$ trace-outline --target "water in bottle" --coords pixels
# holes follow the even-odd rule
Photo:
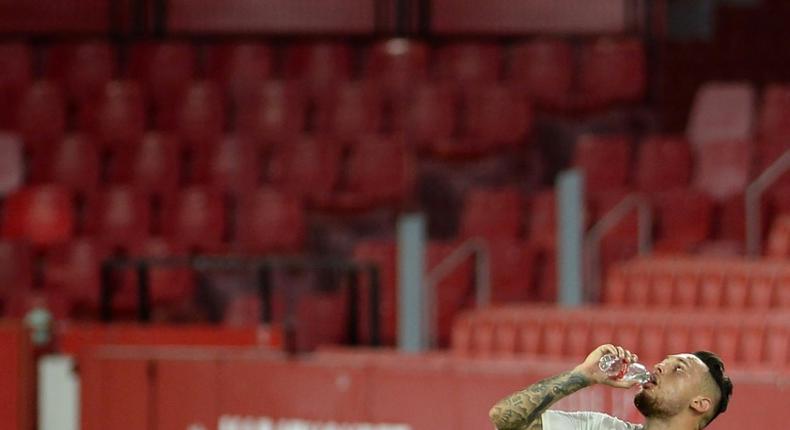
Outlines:
[[[599,369],[614,380],[631,381],[636,381],[641,384],[647,383],[650,379],[650,374],[646,366],[640,363],[629,363],[625,360],[620,358],[613,354],[605,354],[599,361]]]

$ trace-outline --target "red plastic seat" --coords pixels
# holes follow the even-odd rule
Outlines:
[[[378,132],[381,127],[383,106],[380,95],[374,86],[366,82],[354,82],[344,84],[338,87],[336,91],[319,100],[318,124],[319,131],[336,137],[342,140],[347,140]]]
[[[312,203],[326,201],[337,184],[340,166],[340,152],[338,146],[329,141],[312,137],[303,136],[290,144],[282,147],[277,150],[272,161],[272,183],[279,189],[288,194],[301,197]]]
[[[153,101],[153,105],[157,112],[156,119],[156,128],[172,129],[176,121],[175,109],[196,74],[196,54],[193,46],[185,42],[152,42],[135,45],[131,48],[130,71],[131,77],[142,82],[147,95]]]
[[[55,248],[47,255],[44,268],[44,286],[47,291],[63,294],[76,306],[91,309],[97,309],[100,297],[101,275],[101,265],[104,259],[109,258],[109,252],[99,243],[89,238],[79,238]]]
[[[771,84],[766,87],[763,93],[763,99],[760,113],[759,128],[760,138],[767,142],[786,141],[790,134],[790,91],[790,86],[775,84]]]
[[[17,292],[26,291],[32,288],[34,259],[32,250],[23,242],[2,240],[0,243],[0,299],[8,298]]]
[[[427,80],[430,60],[430,49],[425,43],[406,39],[391,39],[376,43],[371,48],[366,58],[364,77],[378,83],[384,90],[387,96],[396,99],[401,97],[413,88],[415,84]]]
[[[204,252],[217,252],[222,250],[226,231],[226,216],[223,198],[220,194],[209,189],[198,187],[190,187],[182,190],[170,200],[166,201],[165,214],[164,233],[176,247]]]
[[[517,45],[512,51],[512,63],[509,74],[509,80],[540,107],[557,109],[566,107],[569,103],[574,76],[574,56],[572,46],[565,41],[556,39],[539,39]]]
[[[106,86],[102,97],[97,106],[84,105],[83,117],[88,118],[88,130],[95,134],[100,144],[111,147],[120,148],[128,147],[137,144],[142,137],[146,128],[146,107],[140,87],[136,82],[128,81],[111,81]]]
[[[108,42],[99,40],[71,43],[64,43],[53,46],[49,52],[46,65],[46,75],[62,84],[70,100],[79,105],[92,102],[101,96],[106,84],[117,77],[118,73],[115,49]]]
[[[697,156],[697,167],[694,182],[697,188],[704,191],[713,198],[721,201],[736,196],[744,191],[751,178],[752,160],[752,150],[750,141],[723,141],[719,142],[709,142],[698,147]]]
[[[0,105],[0,129],[8,129],[13,127],[17,121],[15,113],[18,105],[31,82],[33,74],[33,55],[30,45],[23,43],[8,42],[0,44],[0,94],[3,94],[4,100]]]
[[[17,129],[28,146],[32,148],[45,147],[53,142],[61,139],[65,132],[66,126],[66,109],[64,97],[60,89],[54,82],[44,81],[38,81],[33,84],[24,95],[19,106],[17,117]]]
[[[767,255],[774,258],[780,259],[790,257],[790,215],[783,215],[776,218],[771,229],[768,240],[767,249]]]
[[[103,190],[92,199],[88,201],[87,210],[87,231],[111,249],[118,248],[129,250],[140,240],[148,236],[150,232],[150,206],[146,198],[130,186],[117,185]]]
[[[527,301],[533,298],[535,287],[533,276],[533,271],[535,264],[535,250],[522,240],[502,239],[498,240],[489,240],[487,249],[490,253],[491,287],[491,299],[493,303],[510,303]]]
[[[20,188],[24,182],[25,178],[25,165],[23,143],[14,135],[0,133],[0,198]]]
[[[659,243],[655,246],[664,251],[689,251],[691,247],[705,241],[712,232],[714,206],[712,201],[703,193],[689,189],[678,189],[655,194],[654,205],[659,227],[658,233]]]
[[[631,141],[627,136],[619,135],[583,135],[578,139],[574,153],[574,165],[582,170],[585,176],[585,191],[592,193],[622,188],[627,184],[630,162]]]
[[[531,129],[532,117],[531,107],[508,87],[500,85],[474,87],[465,94],[466,111],[464,119],[466,126],[466,135],[474,139],[493,142],[498,145],[510,145],[523,143]]]
[[[192,84],[186,89],[177,112],[177,131],[179,136],[184,143],[193,147],[210,144],[219,139],[225,128],[225,102],[218,87],[213,83],[206,81],[200,81]]]
[[[208,68],[207,73],[209,79],[219,83],[235,103],[243,104],[246,98],[250,97],[259,86],[261,82],[268,80],[272,75],[274,60],[274,53],[269,45],[258,43],[228,43],[213,46],[209,49],[207,57]]]
[[[176,305],[185,303],[193,297],[196,285],[194,273],[191,269],[177,266],[172,267],[152,266],[149,275],[151,299],[153,305],[170,304]],[[162,237],[151,237],[143,240],[138,240],[131,252],[134,257],[155,258],[177,257],[186,255],[183,249]],[[133,298],[137,298],[137,291],[130,291]],[[138,286],[134,283],[133,288]],[[136,276],[131,278],[135,280]]]
[[[538,193],[534,196],[530,205],[530,214],[528,224],[528,237],[530,242],[541,248],[548,249],[554,249],[556,241],[556,196],[553,190],[546,190]]]
[[[522,236],[524,229],[524,198],[518,189],[512,187],[500,189],[479,189],[473,190],[466,196],[461,216],[460,235],[465,238],[480,237],[491,240],[502,239],[515,239]]]
[[[173,136],[165,133],[155,132],[148,132],[133,150],[120,154],[119,162],[115,163],[112,175],[115,181],[131,185],[140,192],[148,195],[169,196],[173,194],[178,187],[182,170],[180,156],[180,142]]]
[[[655,192],[664,191],[675,188],[686,187],[690,181],[693,164],[692,155],[688,142],[680,137],[651,136],[641,142],[638,152],[635,171],[636,175],[636,184],[639,190],[646,192]]]
[[[581,54],[579,84],[583,96],[595,105],[604,105],[611,102],[638,101],[644,96],[646,85],[646,69],[644,48],[641,41],[636,39],[615,40],[603,38],[584,46]]]
[[[42,246],[55,245],[69,240],[73,234],[75,223],[73,200],[72,194],[64,188],[56,185],[43,185],[24,188],[8,196],[4,204],[3,217],[3,236],[13,239],[29,240],[32,244]]]
[[[55,183],[67,187],[80,195],[85,196],[93,194],[98,187],[100,176],[100,157],[99,150],[94,141],[84,134],[74,134],[68,136],[45,151],[43,150],[34,153],[31,172],[32,179],[38,183]]]
[[[228,135],[213,146],[202,149],[197,155],[195,162],[197,166],[196,180],[224,193],[242,195],[253,190],[257,187],[261,169],[259,167],[259,154],[253,142],[237,136]]]
[[[249,98],[240,103],[237,119],[236,129],[239,133],[264,143],[279,143],[295,137],[306,129],[307,113],[307,102],[304,88],[298,84],[279,81],[272,81],[259,84],[253,89]]]
[[[263,253],[276,252],[296,253],[302,250],[306,239],[306,219],[301,203],[298,199],[270,189],[259,189],[259,190],[242,195],[239,203],[238,214],[238,221],[235,235],[238,246],[245,252]]]
[[[356,243],[354,248],[353,255],[354,260],[358,262],[375,264],[379,271],[379,279],[380,283],[379,298],[380,332],[381,340],[384,345],[394,345],[397,338],[397,317],[398,308],[396,268],[396,248],[393,241],[369,240]],[[362,327],[369,327],[367,298],[361,302],[361,309],[360,314]]]
[[[399,105],[395,111],[394,126],[395,131],[404,131],[412,139],[422,146],[428,146],[432,142],[439,140],[448,139],[452,136],[456,128],[458,100],[453,90],[449,85],[435,84],[427,84],[418,86],[411,95],[406,97],[406,103]]]
[[[745,141],[751,139],[754,127],[756,92],[751,84],[743,83],[725,83],[713,82],[704,85],[698,90],[689,115],[687,134],[689,140],[694,148],[711,142],[722,142]]]
[[[340,42],[320,41],[322,42],[306,43],[289,46],[286,51],[285,68],[285,75],[305,82],[313,95],[319,95],[341,83],[350,79],[352,75],[352,50],[350,45]]]
[[[470,85],[491,84],[498,80],[502,70],[503,55],[501,46],[495,43],[466,43],[460,42],[441,47],[438,51],[438,61],[437,65],[439,78],[461,85]]]

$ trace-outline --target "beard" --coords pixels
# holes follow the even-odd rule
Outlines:
[[[642,389],[634,398],[634,404],[641,414],[647,418],[656,417],[666,417],[672,415],[662,403],[658,397],[652,396],[646,391]]]

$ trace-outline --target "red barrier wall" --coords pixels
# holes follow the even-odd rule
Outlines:
[[[538,363],[472,360],[438,356],[427,357],[372,354],[328,354],[306,359],[291,359],[257,352],[212,350],[199,352],[134,349],[130,350],[106,349],[96,351],[80,363],[83,373],[86,429],[92,430],[88,423],[118,429],[186,430],[188,426],[201,425],[208,429],[217,429],[220,419],[296,418],[308,421],[366,423],[404,423],[414,430],[456,429],[461,430],[490,430],[487,413],[492,404],[504,396],[544,377],[568,369],[573,363]],[[736,386],[730,410],[711,426],[711,430],[732,430],[744,428],[784,428],[790,416],[785,404],[790,390],[790,374],[749,374],[736,372],[732,375]],[[558,404],[560,409],[609,411],[624,418],[638,421],[638,414],[632,404],[633,392],[595,386],[570,396]],[[134,427],[116,416],[136,416]],[[147,416],[147,426],[137,417]],[[101,373],[101,382],[95,379]]]
[[[23,1],[11,0],[0,0],[0,33],[105,33],[109,31],[111,26],[110,0],[27,0]],[[128,5],[127,1],[120,1],[118,6],[119,10],[124,10]]]
[[[12,430],[26,430],[31,428],[33,417],[32,403],[33,399],[32,388],[34,384],[32,362],[32,349],[27,331],[20,324],[0,323],[0,421],[2,428]]]

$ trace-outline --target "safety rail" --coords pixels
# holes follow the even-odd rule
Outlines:
[[[750,256],[756,256],[760,255],[762,247],[762,212],[760,202],[762,196],[766,189],[772,185],[788,171],[790,170],[790,150],[787,150],[775,161],[769,166],[746,188],[745,197],[745,211],[746,253]]]

